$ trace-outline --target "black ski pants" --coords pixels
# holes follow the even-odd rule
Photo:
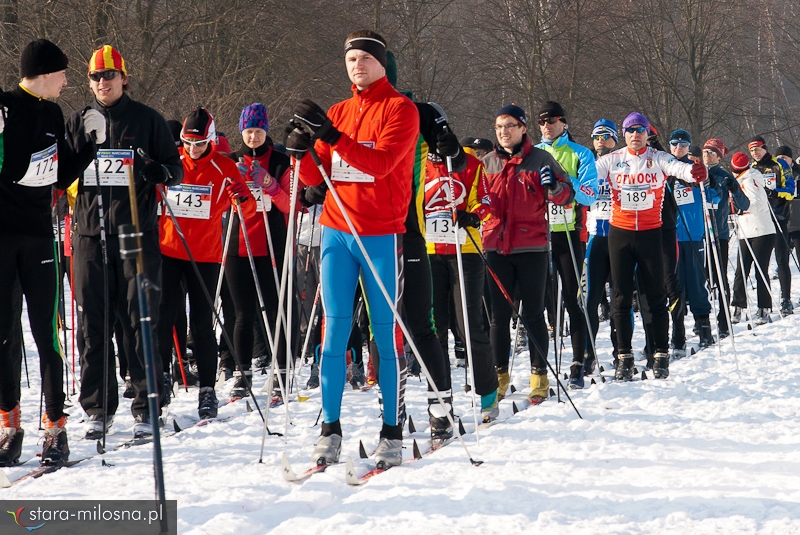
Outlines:
[[[0,410],[11,411],[20,401],[21,359],[21,295],[24,294],[27,304],[29,323],[39,354],[41,378],[47,416],[53,422],[62,417],[64,400],[63,366],[60,354],[56,319],[58,294],[56,264],[56,244],[52,237],[12,235],[0,235],[0,318],[0,343],[2,350],[0,357]]]
[[[113,347],[114,321],[119,321],[123,334],[123,342],[128,360],[128,370],[135,393],[131,406],[133,416],[148,414],[147,389],[144,360],[144,348],[141,333],[135,258],[124,260],[120,257],[119,236],[107,234],[108,268],[108,310],[104,306],[103,272],[104,267],[100,237],[75,235],[73,239],[75,291],[84,339],[84,350],[81,356],[81,387],[80,402],[87,415],[103,414],[104,381],[107,386],[107,410],[110,415],[115,414],[119,404]],[[150,284],[146,291],[152,330],[151,341],[156,377],[162,378],[163,369],[157,346],[156,334],[161,289],[161,259],[158,230],[142,232],[142,248],[144,260],[144,272]],[[105,381],[104,376],[104,318],[108,319],[108,357]],[[166,398],[159,381],[159,397],[163,404]]]
[[[235,321],[233,336],[236,364],[242,370],[250,370],[254,344],[253,325],[259,325],[259,329],[266,328],[273,334],[278,312],[278,289],[275,284],[270,258],[265,256],[253,257],[254,262],[266,313],[268,324],[265,328],[260,313],[260,305],[250,263],[248,257],[227,256],[225,268],[225,277],[235,310]],[[286,385],[286,369],[285,336],[281,335],[278,346],[275,350],[283,384]],[[282,334],[286,326],[282,321]]]
[[[196,264],[202,279],[198,279],[190,261],[162,255],[162,298],[159,316],[161,320],[158,327],[158,342],[164,369],[168,371],[171,361],[173,344],[173,331],[178,316],[186,317],[185,298],[180,279],[185,279],[189,302],[189,323],[194,343],[193,354],[197,365],[200,387],[213,387],[215,383],[217,359],[217,342],[213,327],[213,312],[208,299],[212,297],[219,273],[219,264],[202,262]]]
[[[583,362],[587,340],[586,322],[584,313],[578,301],[579,282],[583,266],[584,250],[584,245],[580,238],[580,231],[574,230],[569,233],[569,240],[566,232],[551,232],[552,251],[554,266],[562,284],[561,296],[570,319],[570,332],[573,356],[573,362]],[[578,271],[576,275],[576,265],[573,260],[570,244],[574,253]],[[558,294],[555,290],[557,281],[553,280],[553,295]],[[558,325],[559,333],[562,327]]]
[[[471,346],[476,393],[480,395],[487,395],[498,389],[497,375],[493,359],[489,336],[484,326],[482,296],[485,278],[485,269],[483,261],[477,253],[462,254],[462,259],[467,315],[470,329],[469,338]],[[448,327],[453,325],[458,339],[467,340],[463,317],[457,258],[455,254],[449,255],[429,255],[433,284],[433,311],[438,339],[444,355],[448,355]],[[455,312],[455,318],[450,316],[451,305]],[[448,375],[450,371],[449,364],[447,370]]]
[[[611,262],[611,275],[614,282],[613,291],[613,311],[617,333],[617,346],[619,354],[631,353],[633,326],[630,316],[633,293],[637,277],[639,290],[645,296],[649,306],[652,319],[652,335],[655,352],[668,352],[668,328],[669,322],[666,301],[662,255],[661,228],[638,231],[626,230],[611,226],[608,243]]]
[[[748,305],[745,284],[745,279],[749,277],[750,271],[754,258],[757,263],[755,274],[757,289],[757,306],[761,308],[772,309],[771,285],[768,270],[770,258],[776,241],[776,234],[770,234],[753,238],[739,237],[739,250],[740,260],[737,264],[734,281],[732,305],[746,309]],[[741,269],[744,264],[744,273]],[[748,241],[751,248],[748,248]]]
[[[549,337],[544,317],[545,297],[549,267],[548,252],[529,252],[506,255],[491,251],[486,254],[489,266],[510,298],[518,288],[522,300],[523,308],[523,317],[527,325],[532,373],[545,374],[547,369],[546,361],[549,344]],[[512,307],[495,281],[492,277],[490,289],[493,306],[491,310],[490,337],[496,367],[500,370],[508,370],[511,347],[510,330],[510,322],[512,315]]]
[[[781,290],[781,299],[791,299],[791,275],[789,263],[789,256],[791,252],[789,245],[789,236],[787,228],[787,222],[783,219],[779,224],[775,223],[776,230],[774,252],[777,265],[777,272]]]
[[[598,307],[605,297],[605,289],[607,280],[613,290],[613,282],[610,278],[611,268],[608,246],[608,236],[591,235],[587,244],[585,273],[587,284],[587,311],[593,339],[596,339],[599,327]],[[616,338],[614,326],[614,319],[612,314],[610,321],[612,326],[611,331],[612,345],[616,348]],[[587,340],[586,348],[590,358],[597,358],[591,345]]]

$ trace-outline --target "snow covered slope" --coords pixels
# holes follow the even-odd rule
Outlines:
[[[291,420],[286,438],[268,436],[262,464],[258,462],[262,428],[258,412],[247,412],[244,400],[220,407],[220,416],[233,418],[190,429],[162,440],[167,497],[179,501],[179,533],[217,535],[343,533],[540,533],[701,534],[800,533],[800,365],[800,314],[748,331],[742,323],[735,329],[739,376],[730,341],[723,341],[719,355],[716,346],[672,363],[670,379],[597,384],[571,394],[584,419],[578,419],[570,405],[552,399],[511,416],[511,407],[501,402],[503,422],[481,432],[479,445],[472,434],[465,438],[472,456],[485,462],[481,467],[472,467],[463,448],[456,442],[422,460],[392,470],[357,488],[346,485],[343,464],[333,466],[302,484],[287,483],[281,478],[280,459],[286,451],[296,471],[308,467],[318,427],[319,393],[304,402],[290,402]],[[154,497],[150,445],[107,453],[105,459],[114,466],[102,466],[100,457],[0,491],[2,498],[146,499]],[[377,391],[352,391],[347,388],[342,415],[344,435],[343,455],[358,459],[358,441],[362,439],[368,452],[376,446],[380,422]],[[33,457],[42,445],[37,444],[38,368],[30,332],[25,332],[32,388],[26,388],[23,372],[23,422],[26,432],[23,460]],[[82,412],[73,394],[68,427],[73,459],[95,454],[95,444],[82,438]],[[169,413],[184,427],[196,420],[197,388],[177,392]],[[409,377],[407,408],[420,429],[426,421],[425,384]],[[129,438],[133,422],[126,399],[122,401],[108,446]],[[455,408],[469,428],[472,416],[469,396],[457,387],[464,382],[463,370],[454,370]],[[518,389],[526,388],[528,353],[517,355],[512,380]],[[610,371],[610,347],[607,322],[598,336],[602,364]],[[270,431],[285,432],[284,407],[270,411]],[[26,472],[36,459],[24,467],[4,469],[11,480]],[[267,378],[255,375],[256,392]],[[225,400],[231,381],[217,395]],[[635,347],[643,346],[638,324]],[[258,396],[263,411],[264,394]]]

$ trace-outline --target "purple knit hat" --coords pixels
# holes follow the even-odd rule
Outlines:
[[[269,120],[267,107],[260,103],[253,103],[243,109],[240,117],[239,126],[240,133],[246,129],[251,128],[258,128],[263,130],[268,133],[269,131]]]
[[[631,126],[636,125],[640,125],[648,129],[650,124],[646,117],[640,113],[636,112],[633,112],[627,116],[623,122],[623,129],[626,129]]]

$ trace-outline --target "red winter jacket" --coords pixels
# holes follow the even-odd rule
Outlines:
[[[291,176],[288,156],[274,150],[271,139],[267,138],[267,142],[254,150],[244,147],[228,156],[236,162],[242,157],[249,170],[254,160],[278,182],[279,187],[273,195],[268,195],[266,189],[262,187],[262,198],[264,203],[273,205],[266,213],[274,249],[277,260],[282,260],[285,247],[290,199]],[[269,256],[266,230],[263,212],[254,211],[245,215],[245,223],[252,251],[254,256]],[[247,251],[238,216],[233,217],[234,226],[228,256],[247,257]]]
[[[219,263],[222,259],[222,245],[223,237],[222,216],[230,208],[230,199],[225,189],[227,179],[243,182],[236,166],[230,159],[222,155],[212,148],[208,154],[197,160],[193,160],[187,156],[181,146],[179,150],[183,166],[183,180],[181,184],[170,187],[169,195],[173,203],[177,203],[173,210],[193,257],[196,262]],[[190,260],[175,227],[174,223],[165,207],[160,219],[160,242],[162,255],[178,259]],[[194,213],[186,207],[199,206],[201,201],[210,203],[208,219],[180,215]],[[241,205],[245,214],[255,214],[255,202],[250,198]],[[210,193],[192,192],[190,186],[210,187]]]
[[[326,173],[331,174],[334,152],[351,167],[375,178],[370,182],[334,181],[334,186],[357,232],[361,235],[380,235],[404,233],[411,193],[415,149],[419,135],[419,114],[413,102],[396,91],[384,76],[362,92],[352,85],[353,97],[331,107],[327,115],[342,135],[334,146],[317,140],[315,147]],[[328,191],[320,224],[346,232],[350,232],[339,208]],[[322,175],[308,153],[301,161],[300,178],[306,185],[317,185],[323,181]]]
[[[573,200],[574,194],[570,179],[555,159],[547,152],[532,146],[526,135],[520,148],[511,156],[499,147],[483,159],[490,191],[491,215],[483,227],[483,245],[485,250],[505,255],[526,252],[542,252],[548,249],[546,210],[546,200],[558,205],[567,205]],[[545,199],[545,189],[541,186],[539,169],[549,164],[558,183],[555,189],[548,191]]]

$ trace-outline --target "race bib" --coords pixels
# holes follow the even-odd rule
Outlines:
[[[331,179],[335,181],[348,182],[374,183],[375,177],[359,170],[351,166],[341,158],[338,152],[334,151],[332,157],[332,166]],[[360,142],[360,144],[374,149],[374,142]]]
[[[180,184],[176,186],[171,186],[168,188],[167,201],[172,210],[173,214],[177,217],[196,219],[209,219],[211,202],[212,186]]]
[[[776,173],[765,173],[764,175],[766,188],[770,189],[771,190],[775,190],[777,185],[776,177]]]
[[[551,228],[557,225],[565,225],[565,216],[566,218],[566,224],[573,223],[574,211],[572,206],[567,207],[558,205],[548,201],[548,212],[549,224]]]
[[[100,149],[97,151],[98,167],[101,186],[128,186],[128,172],[133,166],[133,162],[134,154],[132,149]],[[84,186],[97,186],[96,176],[97,172],[93,161],[84,172]]]
[[[600,190],[594,203],[590,207],[593,217],[600,220],[609,220],[611,215],[611,201],[610,188],[606,185],[600,187]]]
[[[433,243],[451,244],[456,245],[456,239],[454,231],[455,224],[452,220],[451,211],[438,211],[425,214],[426,230],[426,241]],[[463,245],[466,241],[466,230],[458,229],[458,243]]]
[[[653,208],[654,196],[654,192],[650,191],[650,184],[626,184],[621,186],[620,195],[620,199],[621,209],[627,211],[641,211]]]
[[[51,185],[57,181],[58,160],[57,155],[57,144],[53,145],[41,151],[32,154],[29,165],[23,178],[16,183],[21,185],[31,187],[38,187]]]
[[[687,187],[682,185],[677,185],[677,183],[673,193],[674,198],[678,206],[692,204],[694,201],[694,196],[691,187]]]
[[[248,182],[246,183],[251,193],[256,202],[256,211],[260,213],[265,211],[268,212],[272,209],[272,202],[271,197],[263,194],[262,188],[257,186],[255,182]]]

